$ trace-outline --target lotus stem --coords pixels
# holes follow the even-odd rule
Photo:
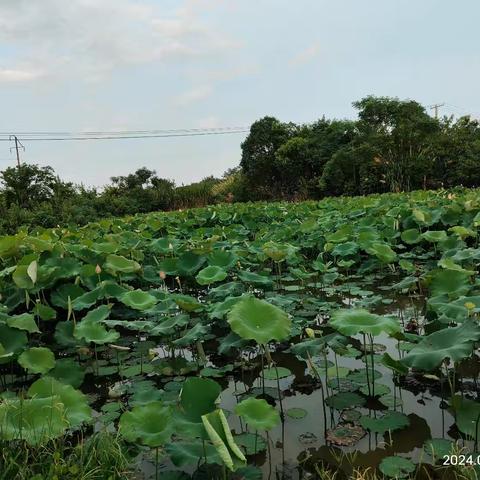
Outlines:
[[[374,354],[373,339],[373,335],[370,334],[370,350],[371,360],[372,366],[371,364],[372,372],[372,395],[374,398],[375,394],[375,379],[374,360]]]
[[[371,396],[371,389],[369,377],[369,372],[368,361],[365,362],[366,375],[367,379],[367,383],[369,396]],[[363,335],[363,343],[364,355],[368,355],[366,348],[366,336],[364,332]],[[367,360],[368,357],[366,357],[366,361]]]

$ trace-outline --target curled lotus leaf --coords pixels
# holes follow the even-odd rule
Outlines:
[[[131,442],[139,442],[150,447],[158,447],[168,443],[172,435],[174,428],[171,409],[159,401],[153,401],[147,404],[135,406],[131,411],[123,413],[119,421],[119,432],[125,439]]]
[[[142,311],[147,310],[153,307],[157,302],[157,298],[145,291],[139,289],[135,289],[137,290],[128,291],[122,294],[119,299],[125,305],[133,309]]]
[[[209,285],[218,282],[223,281],[227,276],[227,272],[223,268],[216,266],[211,265],[203,269],[199,272],[195,278],[200,285]]]
[[[235,442],[223,410],[219,409],[202,416],[202,421],[207,434],[215,448],[222,461],[229,470],[234,471],[246,464],[246,459],[243,453],[239,447]]]
[[[259,344],[265,344],[274,340],[280,341],[285,340],[289,336],[291,328],[291,321],[286,313],[281,309],[263,300],[260,300],[252,296],[247,296],[237,303],[236,303],[228,315],[228,321],[232,330],[244,339],[254,340]]]
[[[243,417],[246,423],[256,430],[270,430],[280,423],[280,417],[277,410],[263,399],[259,399],[250,397],[237,404],[235,408],[235,413],[240,416]]]
[[[24,330],[30,333],[41,333],[34,319],[34,314],[24,313],[23,314],[15,315],[7,318],[7,325],[13,328],[16,328],[20,330]]]
[[[106,256],[106,261],[103,266],[106,270],[114,274],[123,273],[132,273],[137,272],[142,268],[136,261],[128,259],[122,255],[111,254]]]

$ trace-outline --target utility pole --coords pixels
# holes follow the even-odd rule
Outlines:
[[[446,104],[444,103],[440,103],[438,104],[434,104],[429,106],[428,108],[433,109],[435,113],[434,112],[435,119],[438,119],[438,109]]]
[[[17,167],[20,168],[20,163],[19,148],[23,149],[23,151],[25,151],[25,147],[23,145],[18,139],[16,135],[10,135],[9,140],[11,140],[13,139],[15,143],[15,147],[11,147],[10,150],[11,152],[14,148],[16,151]]]

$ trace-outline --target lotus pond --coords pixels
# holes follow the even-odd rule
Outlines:
[[[36,452],[56,442],[75,447],[100,432],[108,433],[128,454],[130,471],[106,477],[100,471],[88,478],[234,479],[389,478],[476,478],[480,409],[478,398],[480,283],[477,270],[479,263],[480,192],[475,189],[328,199],[319,202],[238,204],[98,221],[81,228],[26,231],[0,238],[0,439],[2,451]],[[4,457],[0,458],[0,479],[23,478],[20,473],[6,473],[9,466]],[[86,478],[77,467],[56,478]],[[445,465],[445,455],[452,454],[464,465]]]

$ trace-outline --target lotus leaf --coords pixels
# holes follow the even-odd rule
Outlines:
[[[136,261],[128,259],[123,256],[114,254],[110,254],[106,256],[106,261],[103,266],[106,270],[114,274],[123,273],[134,273],[140,271],[141,267]]]
[[[197,282],[201,285],[210,285],[210,284],[222,281],[227,277],[227,272],[220,267],[216,266],[208,266],[199,272],[196,277]]]
[[[207,433],[222,461],[229,470],[234,471],[238,468],[245,465],[246,459],[242,451],[236,444],[231,433],[228,423],[222,410],[216,410],[213,412],[202,416],[202,422]]]
[[[123,413],[119,422],[119,432],[125,439],[131,442],[138,441],[147,446],[152,447],[158,447],[168,443],[174,430],[174,426],[172,420],[172,414],[171,409],[158,400],[147,404],[136,406],[130,411]]]
[[[125,305],[133,309],[142,311],[147,310],[154,306],[157,302],[156,297],[144,291],[137,289],[138,290],[129,291],[125,293],[120,297],[120,301]]]
[[[280,423],[280,417],[278,411],[264,400],[250,397],[237,404],[235,408],[235,413],[240,416],[243,417],[246,423],[256,430],[270,430]]]
[[[91,410],[87,402],[87,398],[83,393],[69,385],[64,384],[51,377],[46,376],[39,379],[32,384],[28,391],[28,395],[33,398],[48,398],[53,396],[58,397],[64,406],[63,414],[68,422],[70,428],[74,428],[79,427],[82,423],[90,421],[92,417]]]
[[[281,341],[289,337],[291,326],[291,322],[287,314],[279,308],[265,301],[256,298],[252,296],[245,297],[234,306],[228,315],[228,321],[233,331],[243,338],[255,340],[258,344],[265,344],[273,340]]]
[[[330,321],[330,325],[344,335],[355,335],[361,333],[374,335],[378,335],[383,332],[392,335],[400,331],[400,325],[396,320],[390,317],[381,316],[374,314],[362,309],[342,309],[334,312]]]
[[[410,351],[402,360],[402,363],[410,367],[421,369],[426,371],[430,371],[438,367],[447,358],[454,362],[461,360],[467,357],[472,353],[474,341],[480,339],[480,327],[473,322],[466,322],[460,326],[448,328],[437,331],[425,337],[415,346]]]
[[[64,415],[64,406],[58,396],[51,396],[51,397],[27,399],[17,399],[0,401],[0,438],[7,440],[24,439],[29,445],[39,445],[47,440],[59,437],[64,434],[68,426],[68,423]]]
[[[184,382],[180,396],[180,404],[183,410],[185,416],[189,421],[200,422],[202,415],[212,412],[215,408],[216,402],[221,392],[221,388],[219,384],[213,380],[199,377],[190,377]]]
[[[359,421],[362,426],[366,429],[374,433],[378,433],[383,434],[388,431],[393,431],[404,428],[409,425],[409,418],[404,414],[399,412],[393,411],[387,411],[382,417],[378,418],[374,418],[367,416],[362,416]]]
[[[379,468],[382,473],[388,477],[393,478],[399,479],[407,477],[411,479],[410,474],[414,472],[416,468],[415,464],[409,459],[397,456],[390,456],[382,459]]]
[[[55,358],[53,353],[50,349],[43,347],[33,347],[23,352],[18,358],[18,363],[30,373],[37,373],[44,374],[51,370],[55,365]]]
[[[12,316],[7,319],[7,325],[13,328],[16,328],[20,330],[24,330],[30,333],[40,333],[37,324],[35,322],[33,314],[24,313],[22,314]]]

